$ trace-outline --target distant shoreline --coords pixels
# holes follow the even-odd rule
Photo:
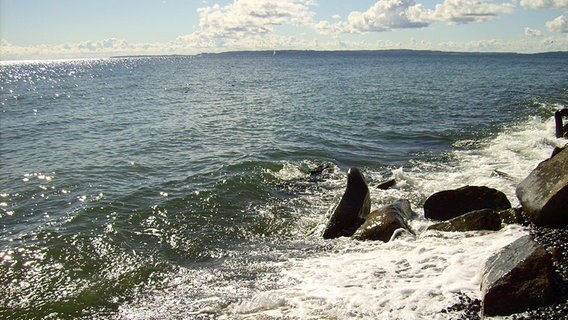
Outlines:
[[[343,54],[358,55],[382,55],[386,56],[403,55],[420,55],[427,56],[431,55],[460,56],[554,56],[563,57],[568,56],[568,50],[564,51],[555,51],[531,53],[505,52],[478,52],[427,50],[399,49],[387,49],[383,50],[246,50],[234,51],[208,52],[193,54],[151,54],[129,55],[117,55],[102,57],[81,57],[41,58],[19,59],[3,59],[0,55],[0,65],[19,63],[27,63],[87,60],[138,58],[192,57],[227,56],[256,56],[293,55],[339,55]]]
[[[527,56],[559,56],[568,55],[568,51],[556,51],[533,53],[501,52],[473,52],[451,51],[429,50],[397,49],[387,49],[385,50],[246,50],[234,51],[212,52],[207,52],[195,54],[167,54],[145,55],[122,55],[112,56],[109,58],[143,58],[166,57],[185,57],[208,56],[233,56],[256,55],[280,55],[284,54],[288,55],[295,54],[386,54],[390,55],[405,54],[440,55],[461,55],[500,56],[510,55]]]

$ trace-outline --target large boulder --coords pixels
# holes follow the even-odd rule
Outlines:
[[[497,253],[489,258],[485,265],[481,283],[482,299],[482,316],[509,315],[551,303],[556,291],[552,276],[552,266],[546,250],[528,235],[520,238],[503,248]]]
[[[496,231],[501,229],[501,220],[497,212],[492,209],[480,209],[457,217],[450,220],[434,224],[428,227],[428,230],[435,230],[452,232],[460,232],[480,230],[485,230]]]
[[[564,149],[551,158],[540,163],[517,187],[516,194],[522,206],[523,210],[534,223],[541,226],[560,227],[568,225],[568,149]]]
[[[415,214],[411,209],[409,201],[402,198],[393,204],[385,206],[371,212],[365,222],[355,233],[353,237],[359,240],[379,240],[387,243],[392,237],[396,230],[402,229],[413,233],[406,220],[415,216]]]
[[[327,224],[323,235],[324,239],[329,239],[344,236],[351,236],[365,220],[370,211],[371,204],[369,190],[364,177],[358,168],[350,168],[348,172],[347,181],[347,186],[345,192]]]
[[[487,209],[502,210],[511,208],[511,205],[505,194],[495,189],[483,186],[465,186],[459,189],[442,191],[434,194],[429,197],[424,204],[424,214],[426,218],[443,221],[448,220],[469,212],[482,209]]]

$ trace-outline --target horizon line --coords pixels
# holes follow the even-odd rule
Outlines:
[[[216,52],[206,52],[191,54],[143,54],[121,55],[114,55],[103,57],[83,57],[61,58],[47,58],[15,59],[10,59],[4,60],[0,55],[0,64],[23,62],[35,63],[38,62],[55,61],[92,60],[108,59],[127,58],[141,58],[164,57],[196,57],[204,55],[216,55],[231,54],[248,53],[252,54],[269,53],[274,54],[279,52],[284,53],[371,53],[375,52],[377,53],[386,52],[394,53],[398,52],[403,53],[427,53],[450,54],[477,55],[518,55],[529,56],[531,55],[568,54],[568,50],[562,50],[535,52],[529,53],[525,52],[503,51],[455,51],[420,49],[340,49],[335,50],[297,49],[264,49],[262,50],[231,50]]]

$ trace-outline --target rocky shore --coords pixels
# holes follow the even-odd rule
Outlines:
[[[440,311],[449,315],[462,314],[456,319],[482,319],[495,316],[507,316],[511,319],[568,319],[568,147],[555,149],[550,158],[543,161],[517,186],[516,195],[522,206],[513,209],[503,192],[483,186],[466,186],[453,190],[445,190],[432,195],[424,202],[424,217],[436,222],[428,227],[443,232],[459,232],[479,230],[497,231],[504,225],[514,223],[523,225],[530,234],[514,241],[493,254],[485,263],[480,284],[481,300],[462,295],[459,303]],[[362,174],[357,168],[351,168],[348,173],[348,184],[343,197],[331,216],[324,232],[324,238],[350,237],[359,240],[388,242],[405,232],[414,233],[407,222],[416,217],[407,200],[401,199],[391,204],[371,211],[371,204],[368,187]],[[380,184],[381,189],[388,188],[396,183]]]
[[[511,319],[516,320],[562,320],[568,318],[568,227],[558,228],[541,227],[527,221],[525,221],[524,225],[536,242],[542,245],[550,255],[552,260],[554,282],[558,290],[557,295],[552,303],[518,314],[511,315]],[[481,300],[477,299],[473,299],[463,294],[460,298],[460,302],[452,306],[441,311],[442,313],[457,312],[462,312],[462,316],[454,320],[477,320],[482,319],[480,314],[481,310]]]

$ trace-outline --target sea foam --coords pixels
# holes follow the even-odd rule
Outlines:
[[[473,298],[480,298],[479,293],[480,274],[483,263],[492,253],[525,233],[519,226],[508,226],[501,231],[493,233],[446,233],[429,231],[421,234],[418,238],[408,237],[387,243],[356,243],[348,238],[337,241],[332,251],[316,256],[289,262],[281,272],[280,288],[259,293],[251,299],[235,305],[231,311],[245,318],[255,319],[266,316],[301,319],[319,319],[323,318],[352,319],[447,319],[448,315],[440,313],[443,309],[456,302],[459,294],[465,294]]]

